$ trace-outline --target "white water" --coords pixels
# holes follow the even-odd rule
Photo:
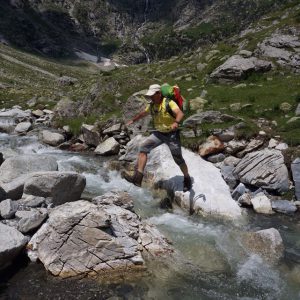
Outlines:
[[[133,295],[137,293],[140,287],[147,287],[146,291],[142,290],[138,298],[155,299],[299,299],[300,294],[300,277],[294,270],[296,266],[300,267],[300,254],[299,219],[294,219],[257,216],[253,223],[233,223],[220,220],[205,219],[198,216],[190,216],[178,208],[171,211],[160,209],[158,198],[154,198],[151,191],[133,186],[120,177],[118,171],[107,171],[105,159],[98,157],[65,152],[49,147],[40,144],[35,137],[19,137],[0,134],[0,153],[12,145],[14,153],[48,153],[58,159],[59,171],[77,171],[86,177],[87,183],[84,196],[91,198],[112,190],[119,191],[128,191],[134,199],[136,212],[144,218],[158,226],[168,239],[172,241],[174,246],[191,265],[186,264],[183,270],[180,266],[182,262],[175,260],[170,268],[154,265],[149,267],[152,275],[134,284],[130,298],[135,299]],[[240,234],[244,231],[252,231],[277,226],[284,238],[287,253],[293,253],[292,258],[286,258],[277,265],[272,266],[263,261],[261,257],[246,252],[240,244]],[[75,289],[69,293],[77,293]]]

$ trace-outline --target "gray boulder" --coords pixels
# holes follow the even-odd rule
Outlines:
[[[101,132],[105,135],[109,135],[109,136],[113,135],[118,134],[121,132],[122,124],[120,123],[116,123],[118,124],[115,124],[109,127],[102,131],[104,132]]]
[[[277,150],[263,149],[265,150],[248,153],[237,165],[234,170],[234,175],[243,183],[258,187],[261,187],[267,190],[280,192],[280,193],[288,191],[289,187],[288,171],[284,163],[284,159],[282,153]]]
[[[34,172],[41,171],[53,171],[57,170],[58,166],[55,158],[50,156],[44,155],[21,155],[12,157],[6,159],[0,167],[0,182],[9,182],[14,179],[22,175]]]
[[[117,279],[123,272],[138,271],[145,270],[145,262],[141,254],[143,244],[147,245],[150,249],[151,239],[147,244],[144,238],[139,243],[141,223],[138,216],[130,211],[115,205],[96,205],[89,202],[80,200],[75,202],[65,204],[55,208],[50,212],[48,220],[31,239],[29,246],[32,250],[29,254],[32,259],[37,258],[44,264],[45,268],[53,274],[64,278],[82,275],[90,275],[102,277],[110,277],[115,276]],[[164,241],[163,245],[159,247],[156,242],[156,254],[161,250],[160,254],[164,253],[170,255],[171,251],[171,247]]]
[[[270,229],[261,230],[256,232],[246,233],[242,238],[242,242],[246,249],[251,252],[259,255],[263,258],[268,262],[274,264],[278,263],[280,258],[283,256],[284,251],[284,247],[282,238],[278,230],[274,228],[268,228]]]
[[[0,270],[4,269],[4,268],[10,264],[13,260],[21,251],[26,244],[28,239],[24,237],[22,233],[11,227],[0,223],[0,242],[1,240],[0,247]]]
[[[300,200],[300,158],[298,157],[292,162],[291,167],[293,179],[295,186],[295,191],[296,199],[299,200]]]
[[[218,123],[222,123],[224,122],[236,120],[236,118],[232,116],[225,114],[220,113],[222,112],[216,111],[207,111],[199,113],[198,113],[191,116],[184,121],[184,126],[188,127],[192,127],[205,123],[214,123],[212,124]]]
[[[74,172],[39,172],[29,176],[26,180],[24,186],[24,190],[23,199],[28,195],[43,197],[51,197],[54,205],[59,205],[64,203],[79,200],[86,184],[86,180],[84,176]]]
[[[277,212],[279,212],[285,214],[293,214],[297,209],[297,207],[291,202],[287,200],[274,200],[276,201],[272,201],[272,209]]]
[[[223,177],[225,181],[231,189],[233,189],[235,188],[237,184],[237,180],[234,176],[233,173],[234,167],[232,166],[224,166],[224,164],[221,168],[221,172],[222,176]]]
[[[266,72],[271,70],[272,66],[271,62],[260,60],[254,57],[246,58],[242,58],[244,57],[237,55],[233,55],[235,56],[230,57],[227,61],[211,73],[210,78],[221,81],[234,81],[243,79],[248,77],[251,73],[256,72]]]
[[[263,193],[257,193],[251,200],[251,204],[253,205],[253,209],[258,213],[267,214],[273,214],[271,202],[269,198]]]
[[[0,202],[0,216],[5,219],[7,219],[12,218],[15,214],[17,210],[18,206],[15,202],[10,199],[3,200],[5,201]]]
[[[123,118],[126,122],[130,120],[140,112],[144,110],[147,104],[147,102],[144,96],[145,92],[147,91],[141,91],[137,93],[136,93],[129,97],[124,106],[123,107]],[[144,131],[148,129],[151,118],[151,116],[148,116],[131,125],[130,128],[134,131],[132,132],[139,131]]]
[[[57,146],[65,141],[65,137],[61,134],[56,132],[52,132],[48,130],[43,130],[42,133],[42,137],[41,135],[42,142],[52,146]]]
[[[97,129],[95,125],[82,124],[81,129],[81,130],[83,137],[85,143],[90,146],[95,146],[96,148],[99,144],[101,140],[101,138],[100,134]]]
[[[25,234],[31,232],[41,226],[41,225],[47,217],[48,215],[46,210],[40,210],[34,209],[36,210],[29,211],[32,213],[21,217],[18,224],[18,230],[23,233]]]
[[[24,183],[30,174],[35,172],[42,171],[56,171],[58,167],[56,160],[54,157],[43,155],[19,155],[21,156],[16,156],[6,159],[0,167],[0,199],[5,199],[9,198],[15,200],[20,199],[22,196]]]
[[[102,155],[111,155],[118,154],[118,153],[120,149],[120,144],[113,138],[115,137],[111,137],[107,139],[102,143],[98,145],[94,152],[97,154]]]
[[[57,117],[62,118],[70,118],[78,116],[78,102],[75,102],[70,99],[65,97],[66,98],[62,98],[56,105],[54,109],[54,112]]]
[[[19,123],[15,128],[15,132],[17,133],[21,133],[19,134],[25,133],[32,129],[32,125],[31,122],[23,122]]]

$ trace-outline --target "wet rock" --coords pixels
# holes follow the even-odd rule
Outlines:
[[[79,200],[86,184],[86,180],[84,176],[73,172],[40,172],[33,174],[26,179],[24,186],[24,190],[23,199],[28,195],[43,197],[52,197],[52,203],[56,206],[64,203]]]
[[[284,163],[284,159],[282,153],[276,150],[264,149],[264,150],[251,153],[247,154],[239,163],[236,167],[234,171],[234,175],[243,183],[273,191],[284,192],[288,191],[289,187],[288,171]]]
[[[225,147],[223,143],[215,136],[211,136],[209,137],[208,137],[205,143],[200,145],[198,151],[199,155],[203,157],[208,155],[218,153],[223,151]]]
[[[92,125],[82,124],[81,129],[81,131],[83,135],[84,142],[88,145],[97,147],[99,144],[101,140],[101,138],[100,134],[97,129],[96,126]]]
[[[52,146],[57,146],[65,141],[65,137],[61,134],[60,133],[52,132],[47,130],[43,130],[42,133],[42,137],[41,135],[42,142]]]
[[[300,200],[300,158],[297,158],[292,162],[291,167],[293,179],[295,186],[295,191],[296,199],[299,200]]]
[[[243,183],[239,183],[239,184],[234,190],[232,193],[232,198],[236,200],[237,200],[246,192],[246,188],[244,184]]]
[[[49,215],[48,220],[31,239],[29,246],[48,270],[54,275],[66,278],[79,275],[92,275],[102,277],[122,276],[123,271],[130,272],[138,272],[145,269],[145,262],[141,254],[141,247],[144,248],[142,244],[138,242],[140,222],[137,215],[130,211],[118,206],[112,205],[96,205],[89,202],[80,200],[80,201],[65,204],[53,209]],[[160,253],[171,254],[165,249],[160,246]],[[147,246],[151,247],[150,242]]]
[[[19,134],[25,133],[32,129],[32,124],[29,122],[23,122],[19,123],[15,128],[15,132],[17,133],[21,133]]]
[[[153,185],[160,189],[166,190],[173,196],[171,201],[174,201],[183,209],[196,214],[212,214],[230,218],[237,218],[241,216],[241,212],[240,208],[237,204],[231,197],[229,189],[222,177],[219,170],[210,163],[204,160],[198,155],[183,148],[183,156],[187,164],[193,183],[191,191],[183,193],[183,177],[177,166],[174,162],[166,145],[161,145],[153,150],[149,155],[149,159],[145,171],[149,176],[148,182],[153,188]],[[128,144],[127,153],[119,160],[131,161],[136,161],[139,145],[145,138],[140,135],[132,139]],[[211,182],[215,182],[212,190]],[[147,178],[145,180],[147,184]]]
[[[0,248],[0,270],[1,270],[8,266],[13,260],[21,251],[23,249],[27,242],[27,238],[24,237],[22,233],[11,227],[0,223],[0,241],[1,239]]]
[[[263,193],[259,193],[256,195],[251,200],[251,202],[255,211],[258,213],[267,214],[273,214],[271,202],[269,198]]]
[[[22,175],[26,175],[29,173],[41,171],[56,171],[58,167],[57,163],[55,158],[50,156],[44,155],[20,155],[8,158],[7,158],[0,167],[0,181],[5,183],[17,178]]]
[[[243,206],[252,206],[251,200],[251,196],[250,194],[246,192],[247,193],[242,194],[238,199],[237,202]]]
[[[21,232],[25,234],[31,232],[36,229],[39,228],[44,221],[47,217],[47,215],[48,215],[46,210],[35,210],[30,212],[32,212],[32,214],[26,216],[22,216],[18,224],[18,230]]]
[[[271,70],[272,66],[271,62],[260,60],[254,57],[244,58],[238,55],[233,55],[235,56],[230,57],[227,61],[211,73],[210,77],[217,80],[222,81],[234,81],[243,79],[248,77],[251,73],[256,72],[266,72]]]
[[[107,139],[102,143],[98,145],[94,152],[97,154],[102,155],[111,155],[118,154],[118,153],[120,149],[120,144],[112,137],[111,137]]]
[[[285,214],[293,214],[297,209],[297,208],[294,204],[287,200],[274,200],[276,201],[272,201],[272,209],[277,212],[279,212]]]
[[[221,169],[221,173],[225,181],[231,189],[234,189],[236,186],[238,182],[236,178],[234,177],[233,172],[234,167],[232,166],[222,166]]]
[[[268,229],[262,230],[255,232],[250,233],[246,233],[242,240],[244,245],[250,252],[258,254],[268,262],[271,263],[278,263],[284,252],[284,248],[283,241],[280,234],[278,230],[274,228],[270,228]]]
[[[16,203],[10,199],[3,200],[5,201],[0,202],[0,216],[5,219],[9,219],[13,217],[14,216],[16,212],[18,207]]]

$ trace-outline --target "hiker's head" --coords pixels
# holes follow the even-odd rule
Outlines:
[[[159,103],[161,101],[162,97],[161,90],[161,86],[158,84],[153,84],[152,86],[151,84],[145,96],[155,103]]]

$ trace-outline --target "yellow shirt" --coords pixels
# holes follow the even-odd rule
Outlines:
[[[152,115],[154,126],[155,129],[161,132],[170,132],[171,130],[171,126],[174,122],[175,120],[174,119],[166,109],[166,98],[164,98],[162,102],[159,104],[153,104],[152,111]],[[179,108],[177,104],[172,100],[170,100],[169,102],[169,106],[174,112],[174,109]],[[149,104],[148,104],[145,110],[146,112],[150,112],[151,114],[151,104]]]

